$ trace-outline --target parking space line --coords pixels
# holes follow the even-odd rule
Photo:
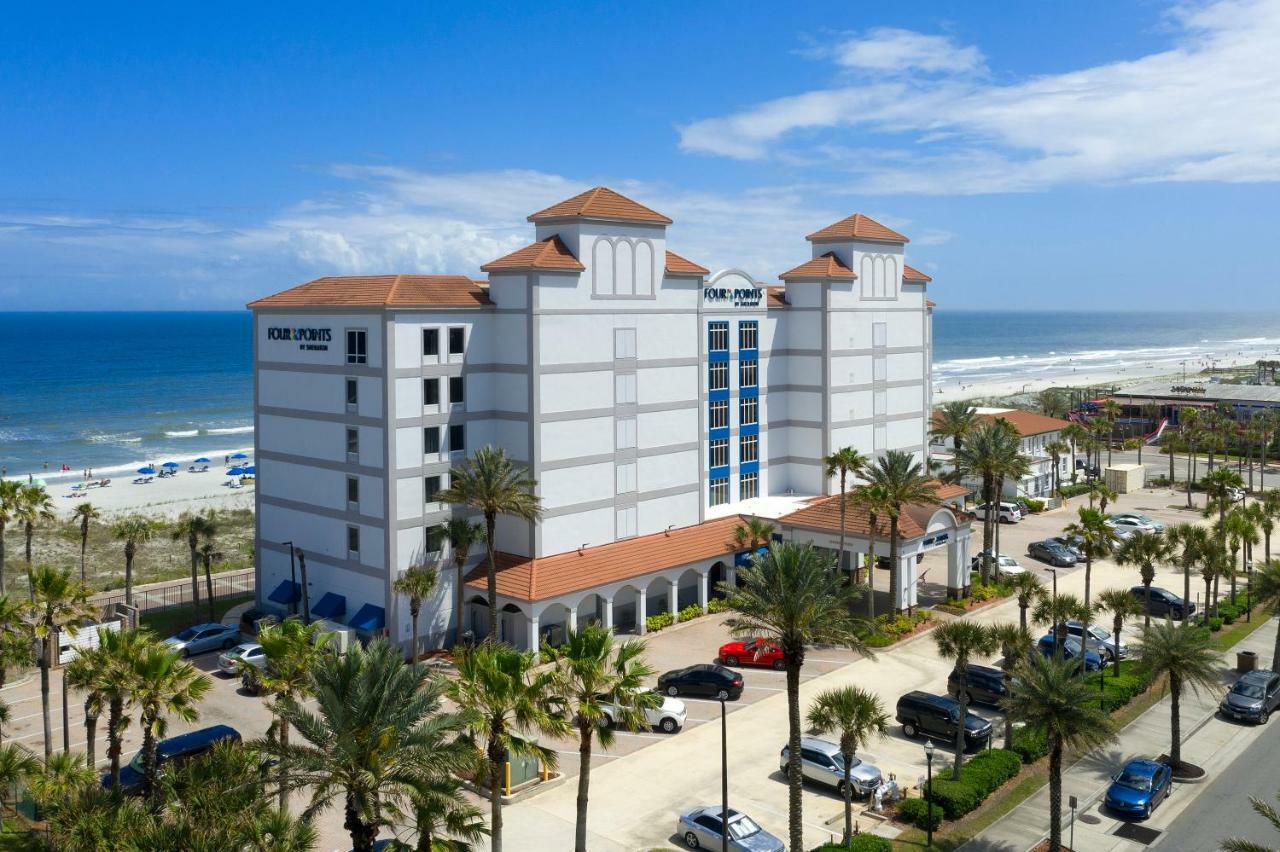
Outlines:
[[[751,689],[775,692],[781,692],[785,691],[785,687],[776,687],[754,686],[749,685],[744,687],[744,689]]]
[[[592,758],[611,759],[617,759],[624,755],[620,755],[598,752],[593,750],[592,754]],[[577,750],[561,750],[555,749],[554,752],[560,754],[576,756],[580,757],[580,752]]]

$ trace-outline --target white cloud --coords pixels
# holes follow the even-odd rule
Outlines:
[[[962,73],[978,71],[984,69],[984,56],[977,47],[957,45],[951,37],[925,34],[898,28],[883,27],[870,30],[866,35],[851,35],[825,53],[843,68],[890,73],[897,73],[914,70],[930,73]]]
[[[1137,58],[999,85],[970,75],[981,55],[963,60],[949,41],[941,65],[927,69],[911,58],[910,38],[887,39],[855,50],[856,67],[871,72],[891,54],[918,71],[950,72],[940,76],[884,74],[853,84],[805,92],[757,104],[739,112],[697,121],[680,129],[683,149],[742,159],[777,157],[791,163],[815,157],[852,175],[850,190],[871,192],[966,193],[1033,190],[1068,183],[1180,180],[1269,181],[1280,179],[1280,75],[1280,0],[1222,0],[1205,5],[1176,7],[1167,17],[1175,35],[1170,49]],[[867,158],[863,142],[875,147],[876,155]]]

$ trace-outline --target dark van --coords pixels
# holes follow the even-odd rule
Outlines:
[[[157,747],[157,765],[160,772],[210,751],[216,744],[227,741],[239,742],[242,738],[238,731],[227,725],[217,725],[162,740]],[[120,769],[120,790],[130,794],[141,793],[145,780],[142,751],[140,750],[128,764]],[[102,785],[106,788],[111,788],[111,776],[109,772],[102,777]]]

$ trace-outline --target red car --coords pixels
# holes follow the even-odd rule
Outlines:
[[[782,670],[785,664],[782,650],[764,638],[756,638],[751,640],[729,642],[720,647],[718,656],[721,663],[728,666],[751,665],[770,667],[776,670]]]

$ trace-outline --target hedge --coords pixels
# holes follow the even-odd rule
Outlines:
[[[1022,760],[1018,754],[1000,749],[990,749],[976,755],[961,768],[959,780],[953,779],[949,773],[933,779],[932,789],[926,791],[926,797],[942,808],[945,817],[951,820],[958,819],[976,808],[985,798],[1020,771]]]
[[[654,615],[648,616],[645,621],[646,631],[649,633],[657,632],[674,623],[674,615],[668,611]]]
[[[1086,483],[1080,483],[1076,484],[1068,484],[1060,486],[1059,493],[1061,497],[1066,498],[1077,496],[1089,493],[1091,487]]]
[[[713,614],[725,612],[730,609],[725,598],[709,598],[707,609],[708,613]]]
[[[931,827],[927,824],[932,820],[932,829],[937,830],[943,821],[944,814],[943,810],[939,805],[930,803],[923,799],[913,798],[899,802],[897,809],[900,821],[914,825],[922,830],[927,830]]]
[[[1024,502],[1031,513],[1039,513],[1044,511],[1046,505],[1044,500],[1042,500],[1031,498],[1022,498],[1022,502]]]
[[[856,852],[892,852],[892,845],[890,841],[875,834],[857,834],[852,838],[851,843],[847,845],[842,842],[830,843],[814,849],[812,852]]]
[[[1134,662],[1122,663],[1122,675],[1116,676],[1111,674],[1109,665],[1105,676],[1101,673],[1095,673],[1087,676],[1086,681],[1096,692],[1102,680],[1102,693],[1105,710],[1111,711],[1121,708],[1129,703],[1149,686],[1149,680],[1145,674],[1136,670]]]
[[[1218,617],[1209,618],[1208,625],[1211,632],[1217,632],[1221,630],[1223,625],[1223,619]]]
[[[1023,763],[1031,764],[1048,754],[1049,750],[1047,735],[1024,727],[1015,729],[1013,735],[1012,749],[1020,758]]]

